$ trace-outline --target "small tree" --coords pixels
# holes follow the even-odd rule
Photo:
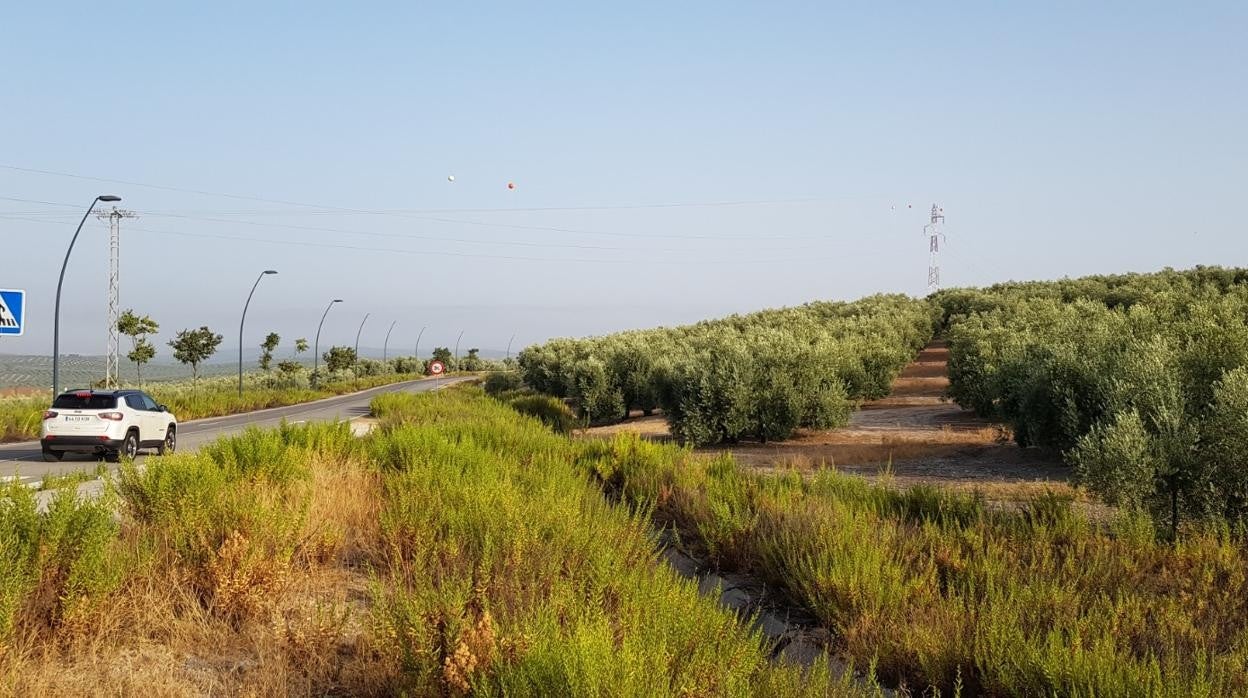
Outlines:
[[[452,353],[450,349],[446,347],[436,347],[433,352],[432,355],[433,360],[439,361],[445,366],[447,370],[453,370],[455,367]]]
[[[198,378],[198,366],[214,354],[223,339],[222,335],[213,333],[206,325],[196,330],[186,329],[178,332],[175,338],[167,344],[174,349],[174,358],[181,363],[191,365],[193,372],[193,379],[197,384]]]
[[[479,355],[479,348],[470,348],[467,355],[462,362],[462,369],[468,371],[476,371],[480,369],[482,361]]]
[[[139,316],[131,309],[126,309],[118,320],[118,331],[132,339],[132,351],[127,354],[127,358],[135,364],[139,386],[142,387],[141,367],[155,356],[156,351],[154,346],[148,341],[147,336],[156,333],[159,329],[159,325],[147,315]]]
[[[271,331],[261,345],[262,352],[259,361],[260,368],[267,373],[270,370],[273,354],[280,342],[280,335]]]
[[[334,346],[322,355],[322,359],[325,361],[327,369],[330,373],[345,370],[350,368],[356,363],[357,357],[355,350],[351,347],[339,346]]]
[[[298,360],[298,355],[305,352],[309,349],[308,341],[304,338],[299,338],[294,341],[293,349],[292,360],[279,362],[278,369],[281,373],[287,376],[292,376],[303,370],[303,366]]]

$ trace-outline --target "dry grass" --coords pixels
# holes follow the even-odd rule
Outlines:
[[[317,457],[309,462],[312,479],[300,486],[308,507],[297,535],[298,543],[288,565],[249,559],[247,539],[235,530],[204,569],[214,593],[205,605],[201,579],[154,540],[150,529],[124,515],[119,537],[124,547],[144,550],[142,574],[131,575],[124,587],[107,597],[86,623],[52,626],[28,618],[18,623],[24,630],[3,658],[3,692],[14,695],[132,695],[175,696],[208,695],[304,695],[313,693],[384,694],[394,681],[395,667],[371,649],[366,630],[370,609],[368,559],[378,557],[380,490],[378,475],[353,458]]]
[[[149,459],[142,470],[124,465],[113,486],[121,508],[70,498],[39,515],[26,488],[10,487],[0,517],[0,573],[16,554],[24,577],[0,581],[0,695],[535,695],[807,695],[813,681],[828,695],[864,695],[871,692],[831,677],[824,662],[804,672],[770,663],[759,636],[656,561],[648,524],[632,511],[609,504],[576,464],[577,445],[494,401],[465,391],[463,395],[390,396],[382,403],[409,408],[360,441],[346,425],[289,426],[222,439],[194,454]],[[112,568],[100,560],[125,560],[124,573],[110,586]],[[14,616],[5,615],[12,598],[22,601]],[[10,547],[32,533],[36,545]]]

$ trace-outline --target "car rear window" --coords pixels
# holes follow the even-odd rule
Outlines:
[[[111,409],[117,407],[117,400],[115,396],[94,394],[82,396],[72,393],[68,393],[58,396],[51,407],[62,409]]]

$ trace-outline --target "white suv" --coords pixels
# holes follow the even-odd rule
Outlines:
[[[133,459],[140,448],[154,447],[159,455],[176,450],[177,421],[165,406],[157,404],[147,393],[135,390],[97,391],[78,390],[61,393],[42,417],[41,443],[44,460],[59,461],[65,452],[82,452],[102,455],[112,461],[122,456]]]

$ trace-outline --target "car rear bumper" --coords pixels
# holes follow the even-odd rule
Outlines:
[[[119,450],[123,440],[97,436],[45,436],[40,442],[43,450],[54,450],[64,452],[81,452],[112,451]]]

